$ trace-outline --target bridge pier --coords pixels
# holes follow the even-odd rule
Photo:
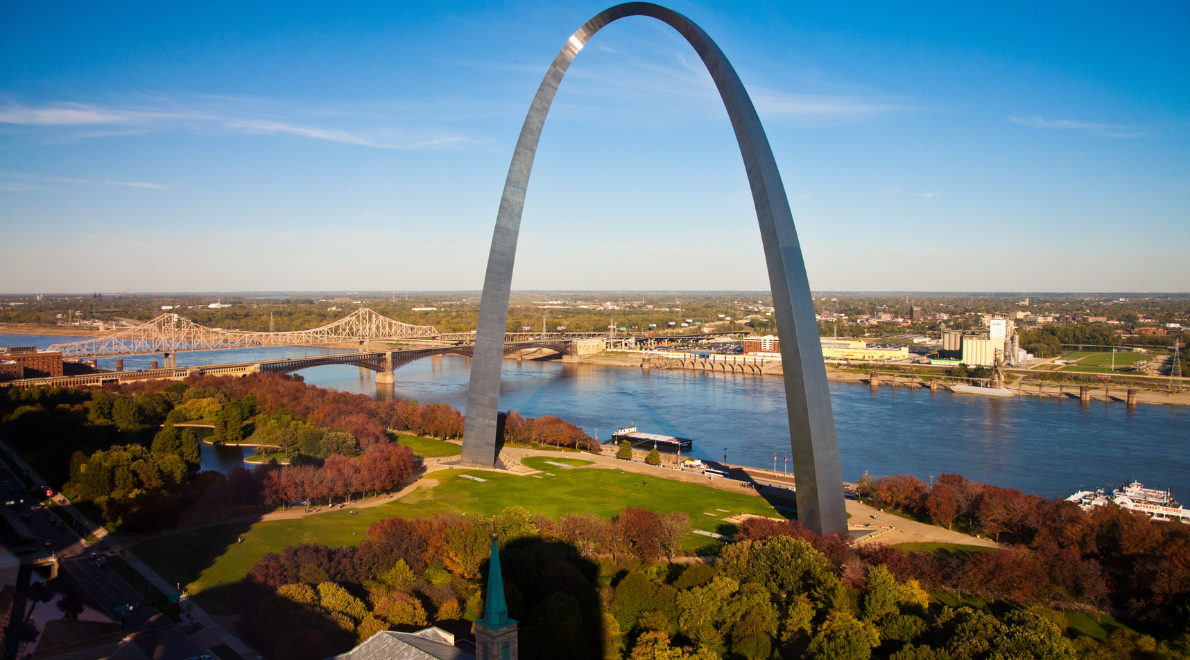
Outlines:
[[[395,382],[395,376],[393,366],[393,355],[392,351],[386,351],[384,357],[384,369],[376,374],[375,380],[377,384],[391,384]]]

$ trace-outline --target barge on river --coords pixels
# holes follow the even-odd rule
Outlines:
[[[611,444],[619,444],[627,438],[633,448],[642,449],[651,449],[655,447],[660,451],[681,452],[689,452],[692,448],[692,439],[657,434],[640,432],[636,426],[628,426],[619,429],[613,434],[611,440]]]

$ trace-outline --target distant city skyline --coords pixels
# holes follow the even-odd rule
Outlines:
[[[438,5],[323,5],[162,7],[6,4],[0,16],[0,293],[101,292],[478,292],[512,145],[541,76],[570,33],[609,3],[513,3]],[[757,107],[783,175],[815,293],[1068,292],[1131,294],[1185,292],[1190,282],[1190,109],[1186,4],[1056,6],[1000,5],[979,10],[939,3],[907,8],[865,3],[836,7],[666,2],[704,27],[736,66]],[[741,157],[709,77],[679,35],[646,19],[627,19],[593,37],[563,81],[540,145],[524,217],[513,292],[764,291],[769,286]]]

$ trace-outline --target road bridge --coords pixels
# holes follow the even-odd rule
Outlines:
[[[377,372],[377,383],[393,382],[393,371],[416,361],[432,356],[449,355],[473,356],[474,344],[444,346],[403,349],[384,351],[367,351],[259,361],[127,371],[102,372],[80,375],[16,380],[0,383],[0,387],[86,387],[146,380],[178,380],[197,375],[244,376],[251,373],[292,373],[303,369],[331,365],[351,365]],[[530,349],[548,349],[564,355],[576,355],[581,340],[566,338],[548,338],[506,343],[504,349],[505,357]]]

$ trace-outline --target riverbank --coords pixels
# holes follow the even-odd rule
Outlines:
[[[82,337],[99,337],[114,333],[116,331],[100,330],[93,326],[68,326],[15,323],[0,323],[0,334],[69,336]]]
[[[1190,389],[1176,390],[1161,390],[1159,381],[1140,385],[1122,382],[1098,381],[1091,386],[1090,401],[1127,403],[1127,392],[1130,387],[1136,390],[1135,401],[1139,404],[1190,406]],[[1079,388],[1083,383],[1025,380],[1023,387],[1018,387],[1021,379],[1012,380],[1013,376],[1023,376],[1019,371],[1010,373],[1006,387],[1019,397],[1063,398],[1078,400],[1080,395]],[[607,352],[582,358],[581,363],[596,366],[642,369],[642,358],[638,354]],[[896,372],[881,372],[879,387],[929,389],[928,375]],[[840,369],[828,363],[826,370],[828,380],[854,384],[870,384],[870,369]],[[781,362],[775,362],[763,368],[761,374],[749,374],[748,377],[765,376],[784,377]],[[718,373],[726,376],[735,374],[695,370],[669,369],[652,365],[651,370],[666,371],[690,371],[694,373]],[[945,378],[940,369],[939,380]],[[949,389],[943,382],[939,387]]]

